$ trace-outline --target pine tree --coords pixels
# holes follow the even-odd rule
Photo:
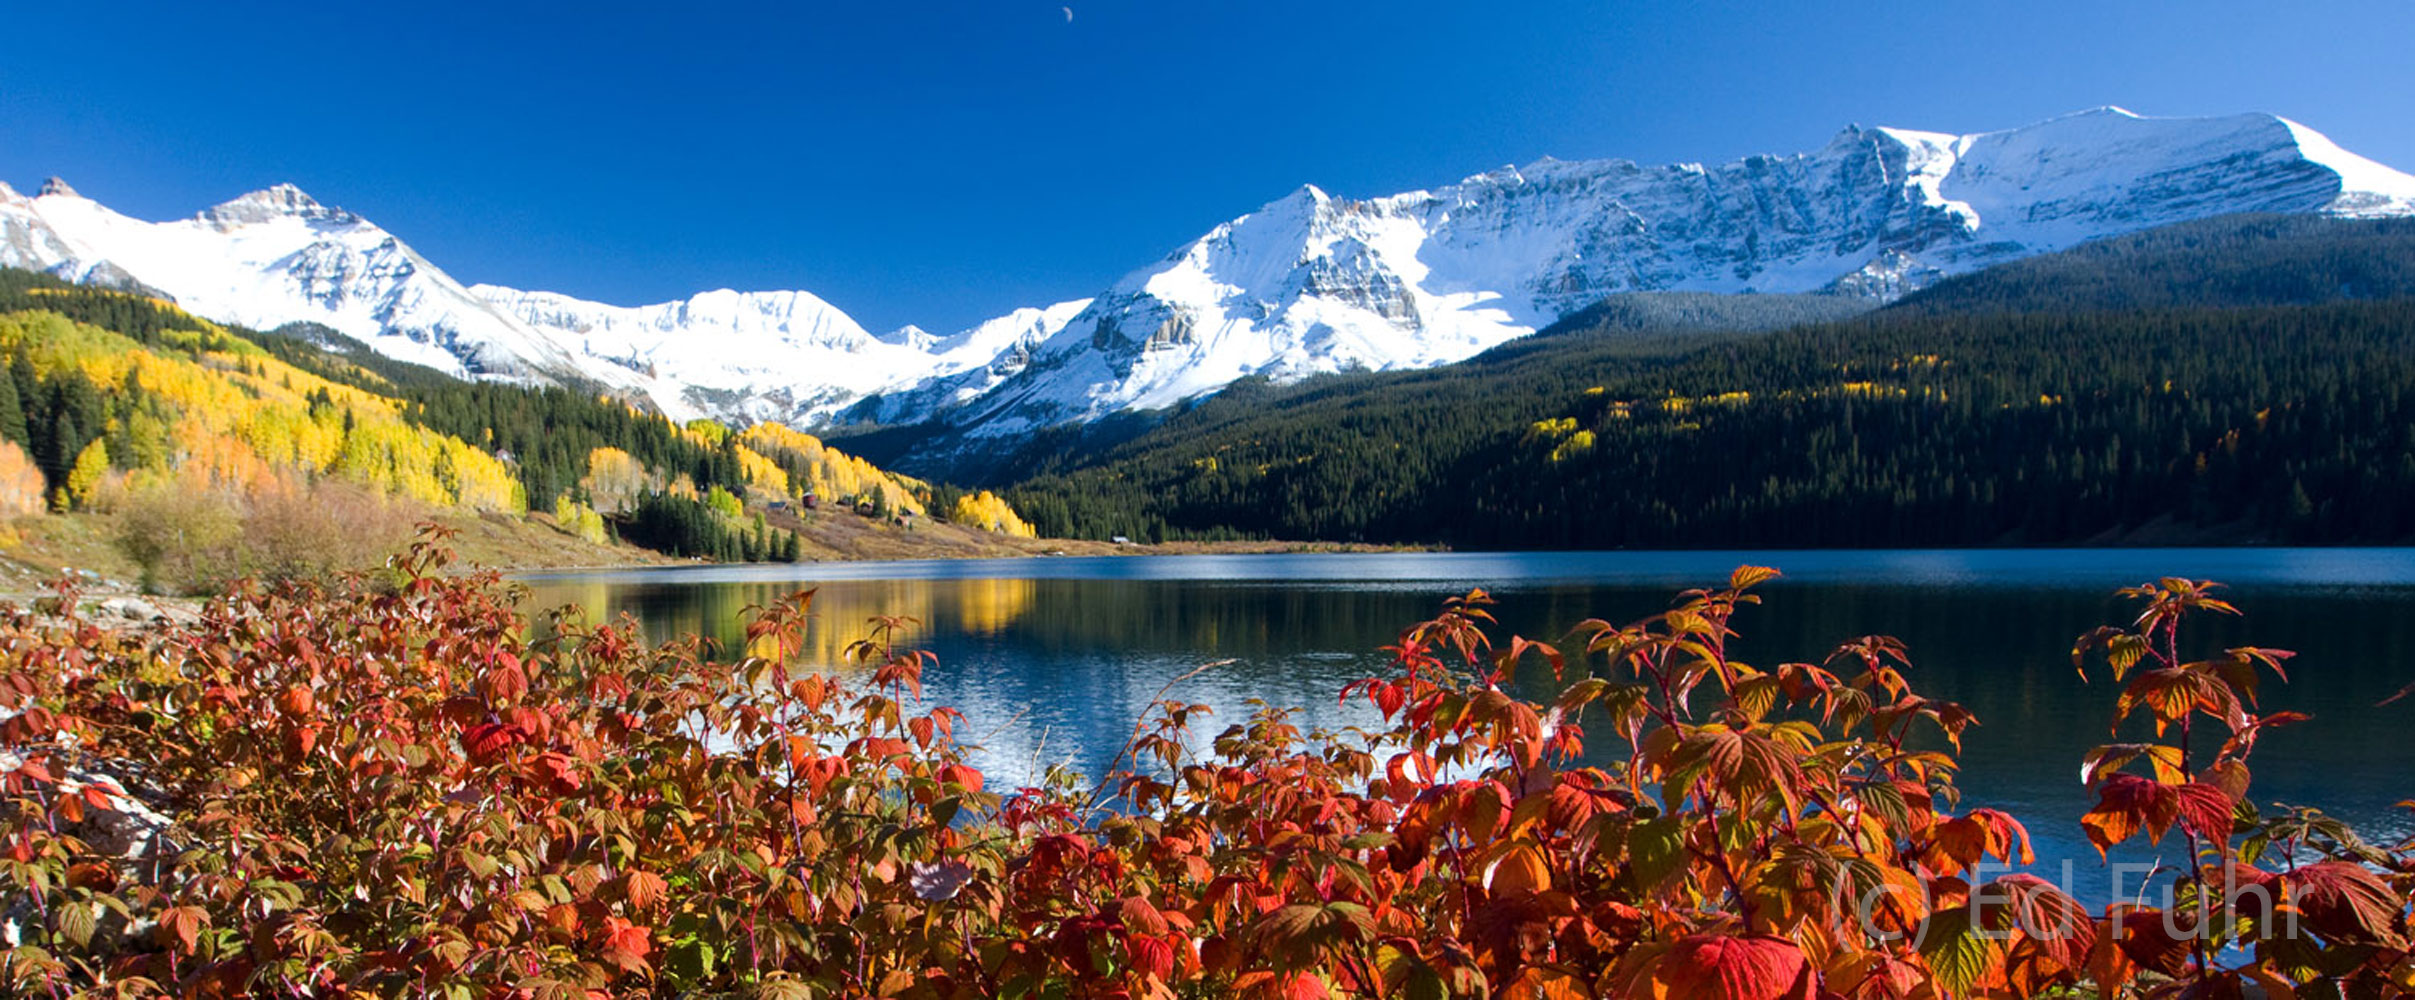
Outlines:
[[[32,442],[20,395],[14,378],[0,376],[0,438],[22,447],[30,448]]]
[[[29,354],[21,348],[13,356],[9,370],[12,387],[22,406],[30,408],[35,402],[43,399],[40,381]]]
[[[45,447],[38,458],[46,480],[54,490],[63,487],[87,441],[72,415],[61,415],[51,424]]]

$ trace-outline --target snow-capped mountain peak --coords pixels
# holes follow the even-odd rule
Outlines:
[[[877,337],[883,342],[909,347],[919,350],[927,350],[938,342],[941,338],[914,324],[908,324]]]
[[[2009,130],[1966,134],[1848,126],[1817,152],[1655,168],[1623,160],[1541,160],[1482,172],[1438,189],[1363,200],[1335,199],[1308,185],[1213,230],[1149,268],[1126,275],[1062,331],[1037,347],[1028,366],[979,396],[934,415],[977,437],[1174,404],[1254,373],[1284,378],[1350,369],[1415,367],[1463,359],[1612,293],[1635,291],[1814,292],[1886,300],[1951,274],[2112,234],[2234,212],[2415,215],[2415,178],[2346,152],[2306,126],[2271,115],[2156,119],[2108,105]]]
[[[222,231],[230,231],[241,226],[261,224],[284,218],[294,218],[340,225],[359,222],[357,217],[341,209],[324,206],[290,183],[279,183],[268,188],[251,192],[203,211],[198,218]]]
[[[341,209],[327,208],[289,184],[252,192],[183,220],[153,223],[122,216],[53,178],[37,197],[0,205],[0,264],[43,270],[74,280],[133,288],[172,299],[195,314],[265,330],[296,322],[317,322],[361,341],[382,353],[461,376],[585,385],[637,395],[637,380],[569,355],[540,334],[495,312],[388,232]]]
[[[0,185],[0,263],[169,296],[200,315],[265,329],[300,320],[323,323],[388,354],[465,376],[573,384],[650,399],[667,414],[796,423],[939,421],[975,438],[1177,404],[1249,375],[1294,378],[1324,372],[1428,366],[1463,359],[1616,292],[1817,292],[1884,301],[1942,277],[2116,233],[2239,211],[2367,216],[2415,214],[2415,178],[2349,152],[2308,127],[2270,114],[2155,119],[2109,105],[2007,130],[1966,134],[1851,125],[1813,152],[1655,166],[1624,160],[1538,160],[1487,170],[1437,188],[1357,200],[1307,183],[1116,280],[1094,298],[1020,310],[945,337],[908,325],[877,336],[812,293],[717,290],[648,306],[615,306],[555,293],[461,284],[378,225],[280,183],[177,221],[128,219],[51,178],[32,198]]]

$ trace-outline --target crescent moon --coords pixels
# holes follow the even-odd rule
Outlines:
[[[1067,23],[1072,23],[1074,19],[1074,14],[1070,6],[1061,8]]]

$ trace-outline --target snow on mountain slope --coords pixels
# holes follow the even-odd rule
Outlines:
[[[168,297],[200,315],[265,329],[300,320],[323,323],[390,355],[464,376],[591,387],[652,400],[665,414],[798,424],[933,422],[974,439],[1173,405],[1256,373],[1287,379],[1325,372],[1422,367],[1463,359],[1619,291],[1820,292],[1887,300],[1947,275],[2108,235],[2231,212],[2415,215],[2415,178],[2350,153],[2305,126],[2269,115],[2157,120],[2106,107],[2005,131],[1969,135],[1849,127],[1818,151],[1713,165],[1549,160],[1482,173],[1447,187],[1363,200],[1338,199],[1310,185],[1223,225],[1090,299],[1016,311],[946,338],[910,326],[877,336],[809,292],[709,292],[681,301],[631,308],[485,285],[464,287],[384,229],[281,184],[178,221],[148,223],[113,212],[54,180],[31,198],[0,185],[0,263]]]
[[[1093,301],[1084,298],[1041,308],[1022,308],[930,345],[936,354],[932,376],[898,380],[841,413],[841,422],[885,424],[911,423],[977,399],[1030,364],[1033,350],[1082,314]]]
[[[707,292],[685,300],[639,307],[618,307],[557,294],[479,285],[470,290],[482,300],[582,355],[643,374],[665,411],[702,413],[740,422],[771,420],[809,427],[868,393],[952,374],[988,363],[997,351],[981,352],[988,343],[949,346],[980,331],[941,341],[913,326],[876,338],[838,308],[807,292]]]
[[[918,393],[879,405],[888,419],[911,419],[915,407],[975,438],[1175,404],[1254,373],[1286,378],[1346,370],[1419,367],[1464,359],[1616,291],[1808,292],[1890,299],[1944,276],[2113,234],[2232,212],[2324,213],[2347,216],[2415,214],[2415,178],[2348,153],[2307,127],[2269,115],[2157,120],[2106,107],[2011,130],[1967,135],[1850,127],[1817,152],[1750,157],[1729,164],[1649,167],[1615,160],[1509,166],[1439,189],[1364,200],[1336,199],[1310,186],[1218,228],[1158,263],[1122,278],[986,393]]]
[[[138,288],[171,298],[198,315],[266,330],[296,321],[317,322],[362,341],[383,354],[456,374],[516,381],[590,383],[622,391],[637,389],[637,378],[571,355],[537,331],[496,312],[388,232],[349,212],[321,205],[289,184],[253,192],[183,220],[153,224],[118,214],[54,179],[35,198],[0,197],[0,264],[43,270],[74,280]]]
[[[288,184],[257,191],[184,220],[153,224],[118,214],[53,179],[32,199],[0,185],[0,263],[169,298],[199,315],[264,330],[303,320],[324,324],[386,355],[460,376],[594,387],[649,401],[673,419],[711,416],[742,423],[768,419],[811,427],[870,393],[928,385],[978,371],[961,382],[975,393],[1013,370],[1022,351],[1060,328],[1082,304],[1018,311],[945,339],[909,326],[882,336],[871,335],[844,312],[808,292],[708,292],[675,302],[631,308],[487,285],[465,288],[385,230],[345,210],[323,206]]]

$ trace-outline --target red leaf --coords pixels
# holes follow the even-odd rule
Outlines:
[[[1138,896],[1124,898],[1118,905],[1118,913],[1121,923],[1129,930],[1140,935],[1161,935],[1168,932],[1169,926],[1165,918],[1155,905],[1145,898]]]
[[[1319,977],[1309,973],[1302,972],[1288,975],[1277,982],[1278,995],[1284,1000],[1326,1000],[1330,994],[1323,980]]]
[[[2175,928],[2162,910],[2151,908],[2122,905],[2109,914],[2099,932],[2101,942],[2110,943],[2114,948],[2099,947],[2092,963],[2099,978],[2117,978],[2114,974],[2123,971],[2120,959],[2168,976],[2181,974],[2193,945],[2186,928]]]
[[[583,786],[583,778],[574,761],[566,755],[557,751],[549,751],[539,755],[529,766],[535,779],[542,782],[558,793],[565,794],[576,791]]]
[[[2010,815],[1994,809],[1976,809],[1966,816],[1937,823],[1931,830],[1933,840],[1927,859],[1942,871],[1951,872],[1967,870],[1989,855],[2006,862],[2032,863],[2034,856],[2026,829]]]
[[[1780,938],[1759,935],[1737,937],[1696,934],[1678,941],[1659,963],[1656,974],[1667,986],[1671,996],[1709,1000],[1775,1000],[1808,992],[1809,966],[1798,947]]]
[[[2103,855],[2109,847],[2133,836],[2143,827],[2153,841],[2158,841],[2178,816],[2179,807],[2178,796],[2172,787],[2135,775],[2114,773],[2099,786],[2100,803],[2080,820],[2091,841]]]
[[[2366,868],[2346,861],[2322,861],[2283,875],[2292,902],[2303,915],[2307,925],[2325,938],[2344,942],[2379,944],[2392,949],[2404,949],[2403,914],[2406,899]]]
[[[2230,794],[2221,787],[2203,782],[2194,782],[2174,789],[2175,805],[2180,821],[2185,828],[2200,837],[2216,840],[2227,840],[2230,834],[2235,803]]]
[[[526,695],[529,685],[527,678],[516,657],[508,653],[498,655],[498,665],[481,676],[476,683],[479,690],[492,704],[508,704],[518,701]]]
[[[604,960],[627,971],[642,972],[647,969],[646,956],[651,952],[651,935],[648,927],[631,923],[618,917],[606,917],[601,944]]]
[[[500,723],[483,723],[464,730],[461,738],[464,751],[475,761],[482,763],[490,761],[524,738],[525,734],[519,727]]]
[[[2083,970],[2097,938],[2095,924],[2087,909],[2046,880],[2027,874],[2009,874],[1988,884],[1985,900],[1999,905],[1990,906],[1985,914],[1986,926],[2000,931],[2017,930],[2067,970]]]
[[[1137,935],[1127,939],[1126,943],[1130,965],[1147,978],[1163,981],[1171,975],[1174,965],[1174,952],[1172,946],[1161,937]]]
[[[309,687],[298,683],[287,687],[277,698],[277,706],[289,715],[297,717],[306,717],[315,710],[315,698]]]
[[[948,764],[940,768],[939,776],[943,783],[953,784],[968,791],[978,791],[984,786],[984,776],[982,772],[969,766],[958,764]]]
[[[201,907],[187,906],[169,909],[161,915],[161,922],[173,935],[181,952],[191,954],[196,949],[199,932],[206,922],[207,914]]]
[[[1390,682],[1381,682],[1368,685],[1368,692],[1370,699],[1380,710],[1384,719],[1389,720],[1406,704],[1407,692],[1402,685]]]

